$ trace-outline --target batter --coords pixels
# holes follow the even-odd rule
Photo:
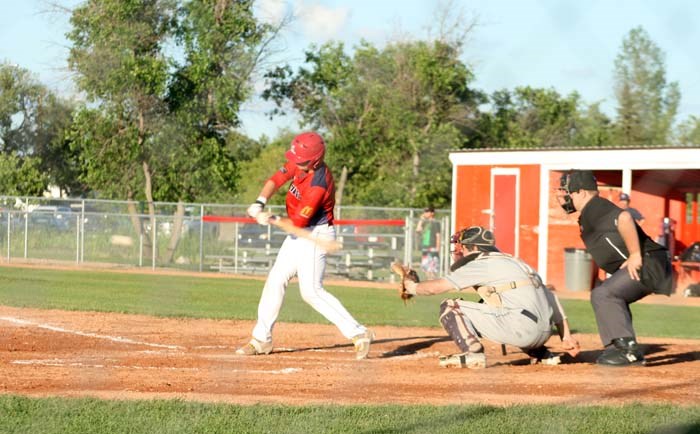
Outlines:
[[[279,314],[289,280],[297,274],[302,298],[328,320],[338,327],[342,335],[353,342],[357,359],[364,359],[368,355],[373,333],[354,319],[337,298],[325,290],[322,283],[326,265],[326,251],[309,240],[288,235],[281,246],[263,289],[258,308],[258,319],[252,333],[252,339],[235,352],[241,355],[269,354],[272,350],[272,331]],[[314,132],[306,132],[295,137],[285,155],[287,162],[266,181],[256,202],[248,207],[247,213],[263,225],[268,225],[272,219],[281,218],[263,210],[268,200],[280,187],[291,181],[286,197],[286,209],[288,217],[295,226],[309,230],[314,236],[335,239],[334,218],[335,192],[333,175],[324,162],[325,143],[322,137]]]

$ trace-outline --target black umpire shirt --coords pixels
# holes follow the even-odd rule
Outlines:
[[[588,251],[597,265],[608,273],[612,274],[617,271],[630,254],[618,230],[617,224],[618,216],[623,210],[608,200],[595,195],[584,207],[581,211],[579,222],[581,237]],[[656,243],[635,223],[640,242],[641,254],[657,250],[666,250],[663,246]]]

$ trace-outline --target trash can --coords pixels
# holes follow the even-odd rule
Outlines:
[[[564,249],[565,261],[565,284],[568,290],[575,291],[586,291],[591,290],[593,274],[592,256],[584,249],[569,247]]]

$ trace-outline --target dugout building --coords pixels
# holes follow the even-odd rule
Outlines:
[[[452,231],[474,224],[490,227],[494,231],[498,247],[503,251],[520,257],[537,269],[545,281],[559,290],[574,290],[566,286],[565,248],[583,249],[577,222],[579,213],[568,215],[561,209],[555,195],[561,174],[570,169],[592,169],[598,180],[600,195],[619,205],[620,193],[628,193],[631,199],[630,206],[639,210],[644,217],[642,227],[650,237],[667,245],[675,256],[700,239],[700,147],[661,148],[624,148],[548,150],[467,150],[450,153],[449,157],[452,164]],[[677,260],[673,263],[680,276],[684,273]]]

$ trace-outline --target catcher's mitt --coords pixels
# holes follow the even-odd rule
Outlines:
[[[409,268],[409,267],[397,262],[391,263],[391,270],[398,275],[400,279],[400,283],[399,292],[401,298],[405,303],[415,295],[415,291],[409,291],[406,286],[406,281],[411,281],[417,283],[420,281],[419,277],[415,270]]]

